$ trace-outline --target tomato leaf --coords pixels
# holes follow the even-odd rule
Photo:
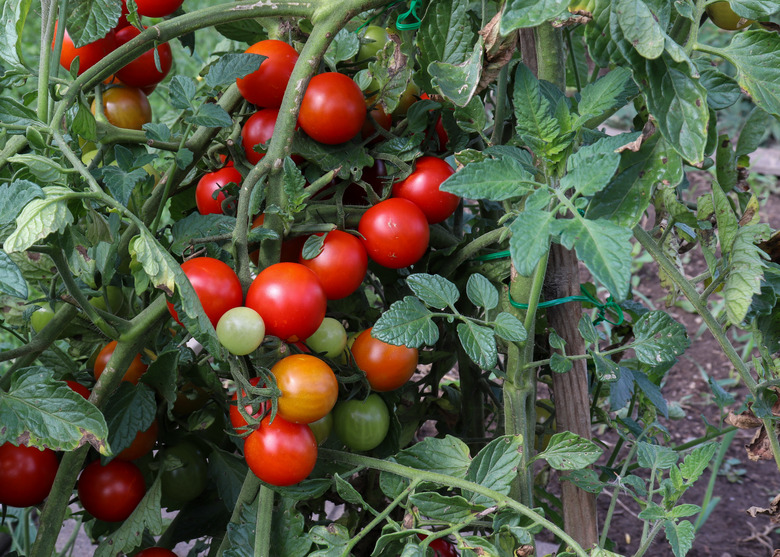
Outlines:
[[[542,459],[547,461],[550,466],[557,470],[576,470],[585,468],[598,460],[604,450],[591,441],[567,431],[552,435],[546,449],[534,457],[532,460]]]
[[[171,230],[173,238],[173,242],[171,246],[171,251],[180,257],[190,246],[190,241],[194,239],[227,234],[232,233],[236,222],[236,218],[225,215],[214,214],[204,215],[194,212],[182,219],[175,222]]]
[[[327,555],[341,555],[349,552],[345,550],[352,537],[347,528],[341,524],[337,523],[332,523],[327,526],[317,525],[310,530],[309,535],[315,544],[326,547],[328,551],[322,550],[311,553],[312,556],[324,557]]]
[[[433,346],[439,338],[438,328],[433,321],[433,315],[417,298],[407,295],[404,299],[394,302],[388,310],[383,313],[375,323],[372,329],[372,336],[387,343],[395,345],[404,345],[411,348],[418,348],[424,345]]]
[[[483,505],[475,505],[471,503],[463,497],[459,496],[445,496],[435,492],[423,492],[410,494],[409,502],[418,508],[419,512],[424,516],[434,520],[445,520],[451,522],[467,519],[467,518],[486,509]]]
[[[406,449],[399,452],[393,458],[398,464],[422,470],[448,475],[458,478],[465,479],[470,465],[469,451],[468,446],[459,439],[451,435],[447,435],[443,438],[428,437]]]
[[[411,275],[407,278],[407,284],[411,289],[427,306],[442,309],[455,304],[460,296],[457,286],[442,276],[423,273]]]
[[[354,143],[348,143],[337,145],[327,145],[316,141],[302,133],[297,133],[294,137],[292,151],[315,163],[325,172],[339,168],[338,177],[346,180],[351,176],[350,168],[356,168],[369,167],[373,165],[373,160],[362,146]]]
[[[159,354],[156,359],[151,362],[147,370],[140,379],[140,383],[147,385],[154,389],[160,396],[172,406],[176,399],[177,395],[176,383],[178,375],[179,361],[180,351],[168,349]]]
[[[150,176],[144,170],[139,168],[128,172],[116,166],[106,166],[101,169],[101,175],[105,184],[112,196],[123,205],[127,206],[129,200],[135,187]]]
[[[572,189],[583,196],[590,196],[604,189],[611,179],[617,169],[620,162],[620,154],[614,151],[610,142],[600,140],[591,145],[584,146],[567,159],[567,174],[563,176],[560,182],[560,188],[563,192]]]
[[[518,273],[523,276],[530,276],[534,271],[538,263],[549,248],[550,236],[555,215],[547,211],[537,210],[525,210],[517,215],[516,219],[508,226],[512,233],[509,244],[512,261]]]
[[[759,107],[755,106],[750,113],[744,123],[738,137],[735,156],[738,158],[744,155],[748,155],[758,148],[767,132],[767,128],[766,124],[768,117],[767,113]]]
[[[15,220],[25,206],[34,199],[43,199],[46,195],[43,189],[33,182],[26,180],[15,180],[9,184],[0,184],[0,198],[4,200],[0,207],[0,225],[5,225]]]
[[[215,479],[218,494],[220,499],[224,504],[228,511],[232,511],[235,506],[245,478],[247,477],[248,468],[245,461],[242,457],[215,447],[209,454],[208,462],[209,470],[209,476]]]
[[[16,218],[16,228],[4,242],[3,249],[8,253],[25,250],[38,241],[46,237],[53,232],[62,232],[74,221],[73,216],[67,206],[68,196],[72,193],[70,189],[57,186],[49,186],[42,189],[46,197],[42,199],[34,199],[25,205],[21,212]]]
[[[192,123],[199,126],[216,128],[219,127],[230,127],[233,123],[232,119],[228,113],[220,106],[214,103],[203,103],[198,109],[195,115],[185,118],[185,121]]]
[[[496,366],[497,360],[497,348],[494,333],[491,328],[479,325],[470,320],[465,321],[467,322],[459,323],[457,327],[458,336],[462,346],[473,362],[480,366],[483,369],[489,370]]]
[[[31,0],[0,0],[0,13],[2,17],[0,25],[0,65],[5,69],[4,78],[29,74],[23,63],[22,42],[22,32],[31,4]],[[1,121],[6,122],[5,118],[0,118]]]
[[[124,380],[112,395],[105,407],[104,413],[109,431],[108,441],[112,454],[116,455],[131,445],[138,432],[145,431],[150,427],[155,418],[156,410],[156,404],[154,392],[143,384],[136,386]]]
[[[360,493],[347,481],[337,473],[333,477],[335,484],[336,490],[340,497],[345,501],[352,504],[357,505],[371,512],[375,512],[365,501]]]
[[[540,155],[546,152],[561,134],[560,124],[554,113],[554,108],[548,97],[542,94],[540,83],[527,66],[521,63],[517,67],[513,92],[514,110],[516,121],[516,130],[522,141],[531,148],[533,152]]]
[[[666,313],[661,311],[651,311],[640,317],[634,324],[633,328],[636,341],[629,346],[635,350],[638,361],[653,366],[663,363],[676,361],[677,357],[687,349],[690,343],[685,327],[676,321]]]
[[[29,176],[33,177],[42,182],[51,183],[64,183],[65,169],[53,159],[40,155],[30,153],[26,154],[15,155],[8,158],[9,162],[20,165],[23,172],[19,172],[17,176],[24,178]]]
[[[307,536],[305,530],[306,526],[304,516],[294,506],[294,502],[287,500],[282,500],[283,512],[274,513],[271,534],[271,546],[277,554],[292,557],[306,557],[309,553],[312,543],[311,537]]]
[[[666,35],[657,17],[643,0],[617,0],[615,8],[618,22],[625,37],[644,58],[654,59],[660,57],[665,48],[665,39]]]
[[[640,467],[650,469],[669,469],[679,461],[679,454],[669,447],[652,444],[644,441],[637,442],[637,462]]]
[[[251,53],[228,53],[222,55],[210,68],[205,78],[206,85],[214,89],[232,84],[236,79],[245,77],[245,76],[258,70],[267,56]]]
[[[771,233],[768,224],[747,225],[739,228],[734,236],[732,248],[728,256],[729,262],[723,293],[726,304],[726,312],[729,323],[736,325],[742,323],[752,302],[754,295],[761,293],[761,282],[765,265],[763,260],[769,257],[759,248],[755,244],[770,237]]]
[[[507,157],[496,159],[487,159],[483,161],[471,163],[465,166],[459,171],[447,178],[440,186],[440,190],[470,199],[485,199],[495,201],[501,201],[525,195],[541,185],[536,182],[531,174],[514,158]]]
[[[0,99],[0,119],[4,124],[22,126],[27,126],[34,125],[39,123],[36,112],[11,98],[4,97]]]
[[[582,90],[580,99],[577,108],[578,115],[572,125],[574,130],[587,125],[591,119],[602,120],[605,115],[610,113],[615,109],[625,106],[631,98],[635,97],[639,91],[631,76],[631,72],[625,68],[618,67],[608,73],[594,82],[585,86]]]
[[[757,19],[763,21],[773,14],[777,13],[780,8],[775,0],[730,0],[729,3],[734,12],[743,17],[751,19]]]
[[[474,456],[467,473],[466,479],[475,483],[503,494],[508,494],[517,478],[518,471],[521,467],[523,452],[523,443],[521,435],[511,436],[507,435],[494,439]],[[480,494],[463,491],[471,504],[489,506],[494,504],[493,499]]]
[[[192,78],[186,76],[176,75],[171,79],[169,87],[169,94],[171,105],[175,108],[183,110],[192,108],[192,101],[194,100],[197,90],[195,82]]]
[[[693,524],[687,520],[676,523],[671,520],[664,521],[664,530],[666,537],[670,544],[675,557],[684,557],[692,547],[695,534],[695,530]]]
[[[557,352],[553,352],[550,358],[550,367],[554,373],[566,373],[572,369],[573,365],[571,360]]]
[[[521,321],[515,316],[507,312],[500,312],[496,317],[492,325],[494,328],[496,335],[511,342],[522,342],[526,340],[527,336],[527,332]]]
[[[500,31],[501,35],[507,35],[516,30],[522,28],[534,27],[556,18],[566,13],[569,4],[568,0],[510,0],[506,4],[501,20],[500,27]]]
[[[561,476],[561,481],[568,481],[580,488],[590,493],[599,494],[603,491],[607,484],[599,480],[599,475],[592,469],[587,468],[583,469],[570,471],[566,474]]]
[[[599,380],[605,382],[612,382],[618,380],[619,370],[619,366],[608,356],[604,356],[598,352],[588,348],[587,352],[592,358],[594,363],[595,373]]]
[[[461,63],[451,63],[436,61],[431,62],[427,68],[431,76],[431,84],[441,92],[445,97],[453,102],[456,106],[465,107],[471,100],[476,91],[480,81],[482,66],[483,42],[481,37],[476,42],[470,56]]]
[[[476,306],[489,310],[495,308],[499,302],[499,295],[495,286],[485,277],[479,274],[472,274],[467,281],[466,289],[467,295],[470,301]]]
[[[718,443],[713,442],[694,448],[684,459],[679,468],[682,476],[688,485],[693,484],[710,465],[715,454],[719,447]]]
[[[68,5],[66,21],[67,31],[77,48],[105,37],[109,31],[116,27],[121,14],[121,4],[110,0],[85,0]]]
[[[700,77],[700,81],[707,91],[707,102],[710,108],[714,110],[721,110],[729,107],[733,105],[740,99],[742,94],[738,84],[734,79],[711,66],[709,61],[700,58],[695,61]]]
[[[0,290],[14,296],[24,299],[26,299],[28,294],[28,285],[20,269],[4,251],[0,251]]]
[[[324,55],[324,61],[332,71],[337,71],[336,66],[338,62],[349,60],[357,54],[360,47],[360,41],[357,34],[348,30],[343,28],[337,33]]]
[[[246,43],[250,45],[267,38],[267,34],[257,19],[245,19],[215,26],[215,28],[220,34],[229,39]]]

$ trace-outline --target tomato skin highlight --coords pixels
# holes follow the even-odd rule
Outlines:
[[[404,346],[397,346],[386,343],[371,336],[372,327],[358,335],[351,347],[353,357],[358,368],[365,372],[369,383],[373,390],[381,392],[392,391],[404,385],[412,376],[416,369],[418,361],[418,349]]]
[[[334,409],[334,431],[347,448],[357,451],[369,451],[380,445],[389,431],[390,417],[389,411],[385,403],[378,394],[372,393],[365,400],[353,399],[339,402]]]
[[[278,263],[270,266],[259,273],[247,290],[246,305],[259,313],[266,325],[266,334],[276,336],[284,340],[297,340],[306,338],[316,331],[325,316],[327,301],[325,293],[316,274],[305,266],[297,263]]]
[[[275,364],[271,369],[271,373],[275,376],[277,385],[282,394],[277,400],[278,408],[278,415],[286,420],[295,423],[309,423],[319,420],[328,414],[335,404],[338,397],[338,382],[332,369],[322,360],[314,356],[306,354],[296,354],[286,357]]]
[[[23,445],[17,446],[7,442],[0,446],[0,504],[23,508],[39,504],[45,500],[51,490],[58,469],[59,463],[55,452],[50,449],[40,449]]]
[[[425,215],[429,225],[444,221],[452,215],[460,202],[460,198],[451,193],[440,191],[439,186],[450,176],[454,174],[454,170],[447,162],[433,156],[423,156],[416,161],[413,172],[405,179],[394,184],[392,190],[392,197],[407,199],[419,207]]]
[[[140,353],[136,355],[125,372],[122,380],[129,382],[135,385],[139,383],[140,378],[146,371],[148,366],[142,362]],[[112,355],[117,346],[117,341],[111,341],[100,351],[95,361],[94,370],[95,379],[98,380],[102,374]]]
[[[343,143],[350,140],[361,131],[366,118],[366,106],[362,91],[354,81],[346,75],[335,72],[326,72],[312,77],[302,100],[298,119],[301,127],[311,138],[321,143],[332,145]]]
[[[224,190],[219,192],[214,199],[214,193],[224,187],[231,182],[235,183],[240,187],[243,178],[238,170],[230,166],[205,174],[199,181],[196,187],[196,204],[199,213],[203,215],[212,214],[223,214],[223,203],[227,197]]]
[[[360,287],[366,275],[368,263],[368,256],[359,238],[348,233],[338,230],[333,230],[327,234],[323,243],[323,249],[317,256],[311,259],[304,259],[302,253],[299,259],[299,263],[312,270],[318,277],[328,300],[335,300],[347,297]]]
[[[399,269],[414,264],[422,258],[428,247],[430,232],[428,222],[422,210],[409,200],[400,198],[390,198],[379,203],[368,209],[362,216],[358,226],[359,233],[364,237],[363,244],[370,258],[380,265],[388,268]]]
[[[83,470],[78,481],[78,495],[84,509],[98,519],[108,522],[119,522],[129,518],[147,491],[142,473],[136,465],[130,462],[118,460],[113,460],[104,466],[98,461],[94,461]]]
[[[225,312],[234,307],[241,306],[243,301],[243,292],[240,281],[233,269],[220,260],[208,257],[200,257],[186,260],[181,266],[182,270],[189,280],[199,299],[207,316],[214,327]],[[167,302],[170,313],[179,324],[178,315],[171,302]]]
[[[289,79],[299,55],[293,47],[282,41],[271,39],[267,39],[256,43],[248,48],[245,53],[259,54],[267,57],[261,64],[259,69],[242,78],[237,79],[238,90],[246,100],[260,107],[269,108],[278,108],[281,104]]]
[[[160,71],[155,64],[154,48],[148,50],[116,72],[117,78],[127,85],[141,88],[156,85],[165,79],[172,67],[173,58],[170,45],[166,42],[156,46],[160,63]],[[117,47],[120,47],[141,34],[141,30],[129,25],[116,31]]]
[[[307,424],[298,424],[292,423],[277,415],[272,423],[269,416],[264,417],[258,428],[245,439],[244,453],[247,464],[254,474],[263,481],[274,486],[287,486],[296,484],[308,477],[316,463],[318,451],[316,438]]]

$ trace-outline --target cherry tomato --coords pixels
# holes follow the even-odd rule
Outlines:
[[[443,120],[440,114],[435,125],[435,132],[436,132],[439,145],[439,150],[444,151],[449,141],[449,138],[443,124]]]
[[[316,463],[318,451],[316,438],[307,424],[292,423],[277,415],[273,421],[267,415],[261,422],[259,427],[246,438],[244,446],[244,456],[249,467],[260,480],[275,486],[286,486],[296,484],[308,477]]]
[[[322,323],[315,333],[306,339],[306,346],[316,353],[324,353],[325,357],[335,359],[343,355],[347,342],[347,334],[344,327],[340,321],[330,317],[325,317]]]
[[[172,551],[164,548],[158,547],[152,547],[144,550],[136,554],[135,557],[177,557],[177,555]]]
[[[199,213],[203,215],[212,214],[223,214],[223,203],[227,198],[223,188],[232,182],[236,184],[240,187],[242,181],[242,177],[239,171],[232,166],[227,167],[205,174],[199,181],[196,187],[196,203]],[[235,200],[230,202],[234,211]]]
[[[429,546],[435,553],[434,557],[458,557],[455,547],[452,543],[443,538],[437,538],[429,543]],[[417,534],[418,538],[423,541],[428,536],[421,534]]]
[[[400,97],[399,102],[396,108],[393,112],[394,115],[399,116],[405,116],[409,108],[412,104],[420,99],[420,89],[415,83],[410,81],[405,90]]]
[[[128,461],[135,460],[151,452],[157,440],[159,428],[157,419],[155,419],[149,427],[143,431],[138,431],[132,443],[126,448],[116,455],[116,459]]]
[[[261,153],[254,150],[254,146],[261,146],[270,141],[278,115],[278,108],[263,108],[248,118],[241,130],[242,143],[247,159],[252,165],[256,164],[264,157],[264,153]]]
[[[248,423],[238,408],[237,404],[231,404],[229,407],[229,415],[230,421],[234,428],[237,434],[241,434],[248,430],[247,426]],[[263,402],[257,412],[253,414],[252,408],[249,404],[245,406],[246,413],[259,420],[264,412],[267,405]],[[253,386],[257,386],[260,380],[259,376],[249,379],[250,384]],[[237,393],[235,393],[232,398],[232,402],[236,402],[238,398]],[[242,391],[243,396],[246,397],[246,392]]]
[[[67,70],[69,70],[75,58],[79,57],[79,66],[77,74],[80,75],[85,71],[93,66],[111,52],[117,47],[116,38],[113,31],[110,32],[103,38],[80,47],[76,48],[74,43],[66,29],[64,33],[60,58],[60,64]],[[53,50],[56,40],[56,33],[57,23],[55,23],[55,33],[52,45]]]
[[[109,123],[120,128],[142,130],[143,125],[152,121],[151,106],[145,93],[137,87],[114,86],[104,91],[102,97],[104,114]],[[95,101],[92,105],[92,113],[95,114]]]
[[[35,447],[19,446],[6,442],[0,446],[0,504],[16,507],[27,507],[39,504],[47,497],[51,489],[58,469],[59,463],[55,452],[50,449],[41,450]]]
[[[291,74],[298,59],[298,54],[293,47],[282,41],[270,39],[255,43],[244,52],[262,55],[267,57],[261,64],[259,69],[242,78],[237,79],[238,90],[246,100],[260,107],[278,108],[281,104]]]
[[[84,399],[89,399],[91,392],[88,388],[74,381],[70,380],[65,380],[66,384],[75,392],[81,395]]]
[[[308,424],[314,435],[318,445],[322,445],[328,438],[333,427],[333,413],[331,412],[322,418],[314,422]]]
[[[752,25],[754,21],[742,17],[735,13],[728,1],[717,2],[707,5],[705,9],[707,14],[715,25],[720,28],[726,30],[740,30]]]
[[[335,404],[338,396],[338,382],[331,368],[323,360],[308,354],[296,354],[286,357],[278,362],[271,368],[271,372],[274,376],[281,395],[278,399],[278,415],[293,423],[309,423],[319,420],[329,413]]]
[[[440,191],[439,185],[455,172],[447,162],[433,156],[423,156],[416,161],[413,172],[405,179],[394,184],[392,190],[392,196],[396,198],[402,198],[410,200],[423,211],[429,224],[433,224],[444,221],[453,214],[458,205],[460,198],[451,193]]]
[[[94,365],[94,375],[96,380],[100,378],[114,351],[117,345],[117,341],[112,341],[102,348],[98,355]],[[126,370],[122,380],[127,381],[133,384],[137,384],[140,378],[146,371],[148,366],[142,362],[140,353],[136,355]]]
[[[350,295],[362,284],[367,271],[368,257],[360,239],[348,233],[336,229],[327,234],[323,243],[322,250],[317,256],[311,259],[305,259],[302,253],[299,259],[299,263],[311,269],[316,275],[320,282],[328,300],[334,300],[341,299]]]
[[[55,315],[48,303],[34,311],[30,316],[30,323],[34,331],[38,333],[48,324]]]
[[[199,299],[208,318],[215,327],[223,314],[230,309],[242,305],[243,299],[243,292],[240,281],[233,269],[220,260],[208,257],[200,257],[186,260],[181,266],[182,270],[189,280]],[[168,308],[174,319],[178,322],[178,315],[174,308],[172,303],[168,302]]]
[[[386,343],[371,336],[372,329],[370,327],[357,336],[351,348],[352,355],[358,368],[365,372],[369,383],[373,390],[382,392],[394,390],[404,385],[415,372],[418,361],[418,353],[417,349],[404,346],[397,346]]]
[[[284,340],[297,340],[306,338],[316,331],[325,316],[327,301],[325,293],[316,274],[305,266],[297,263],[278,263],[268,267],[259,273],[248,289],[245,305],[253,309],[259,313],[266,325],[266,334],[276,336]]]
[[[414,264],[424,255],[428,247],[430,233],[427,219],[422,210],[409,200],[400,198],[390,198],[379,203],[370,208],[362,215],[358,228],[359,233],[364,237],[363,244],[370,258],[384,267],[398,269]]]
[[[377,53],[382,49],[389,39],[387,32],[384,28],[374,25],[370,25],[365,27],[357,57],[355,62],[360,62],[376,57]]]
[[[135,87],[144,87],[154,85],[163,81],[170,71],[173,59],[170,45],[166,42],[156,46],[160,64],[160,70],[156,68],[154,48],[148,50],[116,72],[116,76],[125,84]],[[116,31],[117,47],[122,46],[141,34],[140,30],[132,26],[126,26]]]
[[[165,470],[162,474],[162,494],[169,507],[177,507],[196,498],[205,490],[207,483],[207,461],[197,448],[191,442],[183,441],[178,444],[167,448],[160,453],[161,462],[165,462]]]
[[[303,98],[299,113],[299,123],[302,129],[316,141],[327,144],[340,144],[353,138],[362,128],[366,118],[366,107],[362,91],[352,79],[345,75],[334,72],[327,72],[314,76],[310,81]]]
[[[84,509],[96,518],[108,522],[118,522],[127,519],[132,513],[145,495],[146,488],[143,476],[140,470],[134,463],[115,459],[103,466],[97,461],[92,462],[82,472],[78,482],[78,495]]]
[[[357,451],[367,451],[376,448],[385,438],[389,430],[390,420],[389,411],[385,403],[378,394],[372,393],[365,400],[353,399],[339,402],[334,409],[334,429],[337,435],[347,448]]]
[[[182,4],[184,0],[136,0],[137,10],[139,15],[149,17],[165,17],[174,13]]]
[[[217,324],[216,331],[218,339],[223,346],[234,355],[247,355],[256,350],[263,341],[265,334],[265,325],[262,318],[254,309],[242,306],[231,309],[224,313]]]

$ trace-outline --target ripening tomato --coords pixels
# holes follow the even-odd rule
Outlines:
[[[174,13],[182,4],[184,0],[136,0],[138,14],[142,16],[159,18],[160,17],[165,17]]]
[[[67,70],[69,70],[75,58],[79,57],[79,66],[77,74],[80,75],[85,71],[93,66],[111,52],[117,47],[116,38],[112,30],[103,38],[77,48],[68,33],[67,28],[64,33],[60,58],[60,64]],[[57,23],[55,23],[55,33],[52,45],[53,50],[56,40],[56,33]]]
[[[118,522],[127,519],[132,513],[145,495],[146,489],[144,478],[140,470],[134,463],[115,459],[104,466],[98,461],[94,461],[83,470],[78,481],[78,495],[84,509],[96,518],[108,522]]]
[[[229,309],[243,305],[243,292],[240,281],[233,269],[220,260],[208,257],[199,257],[185,261],[181,266],[182,270],[189,280],[202,305],[207,316],[215,328],[221,316]],[[178,319],[178,315],[171,302],[168,302],[168,309],[175,320],[181,324]]]
[[[255,351],[263,341],[265,334],[265,325],[260,315],[254,309],[243,306],[239,306],[226,311],[217,323],[216,330],[218,340],[231,353],[237,355],[247,355]]]
[[[145,87],[158,84],[165,79],[171,69],[173,57],[170,45],[166,42],[156,46],[160,64],[159,71],[156,66],[154,48],[148,50],[116,72],[116,76],[125,84],[135,87]],[[141,34],[140,30],[132,26],[126,26],[116,31],[117,47],[122,46]]]
[[[206,174],[200,179],[196,187],[196,203],[199,213],[203,215],[212,214],[224,214],[223,207],[223,203],[227,198],[224,188],[232,182],[240,186],[242,181],[242,177],[240,173],[236,168],[229,166]],[[235,199],[230,204],[235,205]]]
[[[267,335],[277,336],[283,340],[297,340],[306,338],[316,331],[325,316],[327,300],[324,290],[316,274],[305,266],[297,263],[278,263],[268,267],[259,273],[247,290],[246,305],[259,313],[265,323]]]
[[[171,550],[159,547],[152,547],[144,550],[136,554],[135,557],[177,557],[177,555]]]
[[[455,172],[452,167],[445,161],[436,157],[428,156],[423,156],[416,161],[413,172],[405,179],[394,184],[392,190],[392,197],[407,199],[419,207],[425,215],[429,225],[442,222],[452,215],[460,202],[460,198],[451,193],[440,191],[439,185]]]
[[[386,404],[378,394],[372,393],[365,400],[353,399],[338,402],[333,411],[335,433],[348,449],[358,451],[369,451],[380,445],[387,435],[390,424],[390,414]]]
[[[421,209],[411,201],[401,198],[390,198],[379,203],[370,208],[363,214],[359,223],[358,230],[364,239],[363,244],[370,258],[385,267],[399,269],[416,263],[424,254],[428,247],[430,233],[427,218]]]
[[[278,415],[293,423],[309,423],[319,420],[329,413],[335,404],[338,396],[338,382],[333,371],[323,360],[308,354],[295,354],[286,357],[276,363],[271,369],[282,395],[277,399],[278,407]]]
[[[0,504],[16,507],[27,507],[39,504],[47,497],[51,489],[58,469],[59,463],[55,452],[50,449],[41,450],[36,447],[17,446],[7,442],[0,446]]]
[[[241,413],[237,405],[235,404],[229,404],[229,419],[237,434],[241,434],[248,430],[247,426],[248,422]],[[264,401],[260,406],[257,412],[253,414],[252,405],[248,404],[244,408],[247,414],[259,420],[266,409],[266,404]],[[252,386],[256,386],[259,384],[260,378],[255,376],[248,381]],[[236,391],[232,398],[233,403],[237,402],[238,396]],[[242,390],[242,395],[246,397],[246,392]]]
[[[298,262],[302,248],[306,240],[307,236],[295,236],[283,240],[281,245],[280,258],[280,262],[290,262],[294,263]],[[260,214],[254,218],[251,227],[253,229],[263,225],[265,214]],[[259,263],[259,250],[254,250],[249,253],[250,260],[256,265]]]
[[[141,354],[136,354],[125,372],[122,380],[133,384],[137,384],[140,378],[146,371],[148,367],[141,359]],[[111,341],[104,347],[100,351],[95,361],[94,368],[94,375],[96,380],[100,378],[117,346],[117,341]]]
[[[246,100],[260,107],[277,108],[281,105],[290,76],[298,59],[298,54],[293,47],[282,41],[270,39],[255,43],[244,52],[268,57],[261,64],[258,70],[249,74],[243,78],[238,78],[237,83],[239,91]]]
[[[152,121],[152,115],[151,106],[146,95],[141,89],[134,87],[115,86],[104,91],[102,97],[104,115],[109,123],[120,128],[142,130],[143,125]],[[95,114],[95,100],[92,104],[92,113]]]
[[[707,14],[715,25],[720,28],[726,30],[740,30],[752,25],[754,21],[740,16],[734,12],[728,1],[721,1],[707,5],[705,9]]]
[[[157,440],[159,427],[156,417],[151,425],[147,429],[142,431],[138,431],[132,443],[118,454],[116,455],[116,459],[128,461],[135,460],[151,452]]]
[[[323,243],[322,250],[317,256],[311,259],[305,259],[302,253],[299,259],[299,263],[311,269],[317,276],[328,300],[334,300],[341,299],[350,295],[362,284],[367,271],[368,257],[360,239],[348,233],[338,230],[333,230],[327,234]]]
[[[375,338],[371,335],[372,327],[359,334],[352,345],[351,350],[356,366],[364,372],[372,389],[381,392],[394,390],[402,386],[411,378],[415,371],[418,363],[418,349],[402,346],[397,346],[389,344]]]
[[[308,477],[316,463],[318,451],[316,438],[307,424],[292,423],[277,415],[271,423],[269,415],[264,418],[257,429],[246,438],[244,446],[244,456],[249,467],[260,480],[275,486],[288,486],[298,483]]]
[[[327,72],[313,76],[304,94],[299,113],[299,125],[310,137],[319,142],[332,145],[346,142],[360,132],[366,119],[366,104],[361,89],[352,79],[345,75],[334,72]]]

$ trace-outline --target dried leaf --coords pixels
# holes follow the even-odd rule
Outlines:
[[[755,416],[752,412],[748,410],[737,415],[730,411],[726,419],[726,422],[740,429],[753,429],[761,426],[762,424],[761,420]]]
[[[482,72],[477,89],[477,93],[483,90],[496,79],[502,67],[506,65],[511,59],[513,54],[517,49],[518,33],[511,33],[506,36],[500,35],[499,31],[501,20],[501,12],[498,12],[486,25],[483,29],[479,31],[479,35],[483,37],[485,45],[485,53]]]
[[[763,508],[756,506],[751,507],[745,512],[754,518],[758,515],[768,515],[772,523],[780,523],[780,495],[777,495],[770,504],[768,508]],[[775,550],[773,557],[777,555],[780,550]]]

